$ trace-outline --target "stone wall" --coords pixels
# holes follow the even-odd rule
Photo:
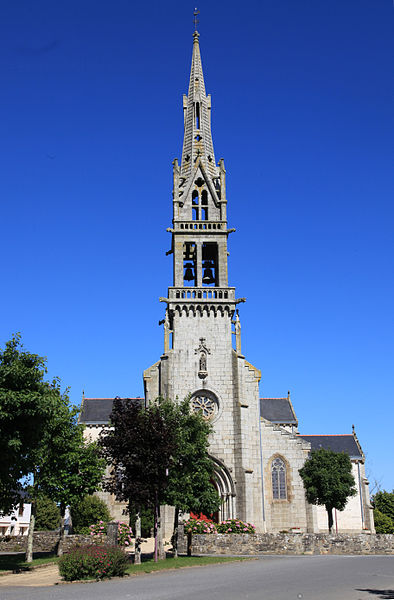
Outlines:
[[[59,534],[55,532],[47,531],[41,532],[34,532],[33,537],[34,538],[33,545],[34,552],[52,552],[56,550],[56,546],[59,538]],[[0,552],[23,552],[26,550],[27,540],[27,536],[5,536],[0,539]],[[88,535],[66,535],[64,539],[64,551],[66,552],[75,544],[92,543],[92,538]]]
[[[306,533],[278,534],[213,534],[206,535],[200,534],[192,536],[191,546],[193,555],[216,554],[243,555],[274,554],[291,554],[295,555],[306,554],[394,554],[394,534],[381,534],[335,535]],[[187,553],[187,535],[179,537],[179,553]]]
[[[261,423],[263,474],[264,472],[264,502],[266,525],[265,531],[277,533],[283,530],[289,530],[293,527],[298,527],[303,532],[317,532],[318,530],[313,508],[305,499],[305,489],[299,471],[304,464],[310,450],[310,444],[304,440],[299,435],[290,432],[279,426],[262,419]],[[286,465],[286,499],[274,499],[272,488],[272,463],[275,458],[280,458]]]

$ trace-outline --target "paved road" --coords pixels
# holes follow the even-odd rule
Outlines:
[[[202,600],[330,600],[334,599],[347,600],[363,600],[394,599],[394,556],[271,556],[265,556],[256,560],[197,568],[188,568],[98,583],[63,585],[41,588],[13,587],[0,589],[0,600]]]

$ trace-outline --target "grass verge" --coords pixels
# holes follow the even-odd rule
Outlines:
[[[35,566],[57,562],[58,558],[52,553],[37,552],[33,556],[33,563],[25,563],[25,553],[18,554],[0,555],[0,576],[5,571],[11,571],[15,573],[18,573],[31,570]]]
[[[222,557],[218,556],[194,557],[187,557],[181,556],[177,558],[169,558],[159,561],[156,563],[151,559],[146,561],[139,565],[130,565],[127,570],[127,574],[132,575],[142,573],[148,573],[161,570],[197,566],[203,566],[213,564],[238,561],[249,560],[253,557]]]

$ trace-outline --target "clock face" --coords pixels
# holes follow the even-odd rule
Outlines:
[[[200,412],[205,420],[209,420],[213,418],[217,412],[218,408],[218,404],[216,399],[213,395],[202,392],[192,397],[191,404],[193,412]]]

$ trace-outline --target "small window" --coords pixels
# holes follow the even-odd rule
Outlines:
[[[202,190],[201,205],[201,220],[208,220],[208,195],[206,190]]]
[[[192,219],[195,220],[199,220],[199,198],[198,191],[194,190],[192,194]]]
[[[200,128],[200,106],[198,102],[195,105],[195,109],[196,125],[196,129],[199,130]]]
[[[275,458],[272,463],[271,474],[272,472],[272,487],[273,499],[283,500],[287,500],[286,474],[286,466],[284,462],[281,458]]]

